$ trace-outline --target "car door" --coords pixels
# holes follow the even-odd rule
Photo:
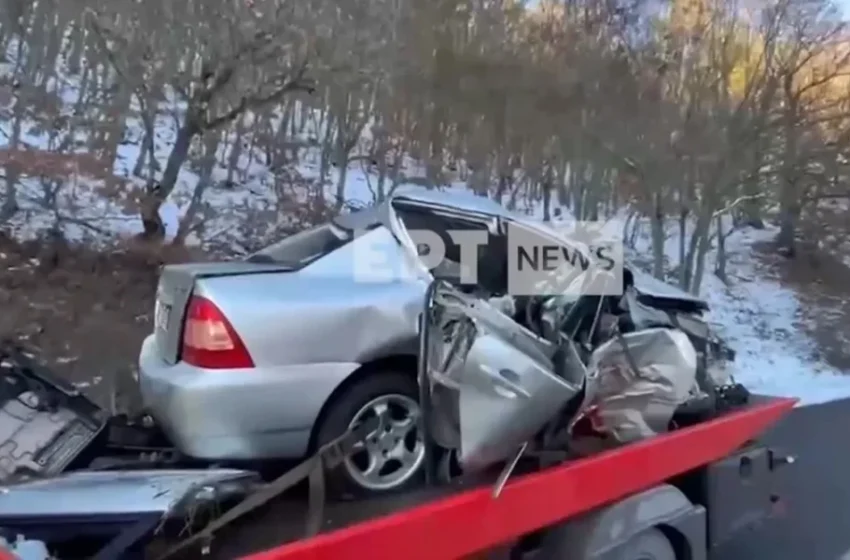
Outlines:
[[[509,458],[573,401],[582,399],[585,379],[584,371],[572,369],[564,377],[553,373],[559,347],[539,337],[481,299],[460,292],[441,282],[433,287],[433,300],[427,314],[425,337],[429,379],[432,385],[432,433],[440,445],[457,451],[460,463],[465,471],[477,471]]]

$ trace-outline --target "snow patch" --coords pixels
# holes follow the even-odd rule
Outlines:
[[[729,283],[726,285],[710,272],[714,266],[714,253],[708,256],[707,273],[703,283],[703,292],[711,307],[709,319],[721,335],[732,344],[738,354],[731,370],[736,379],[747,386],[751,391],[768,395],[800,398],[800,404],[813,404],[850,397],[850,377],[826,364],[809,359],[813,351],[813,343],[799,328],[800,303],[794,292],[767,276],[765,271],[761,270],[752,249],[753,244],[773,239],[777,232],[773,227],[763,230],[747,230],[732,234],[727,241]]]

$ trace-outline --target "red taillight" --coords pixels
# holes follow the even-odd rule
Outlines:
[[[211,301],[199,296],[193,296],[189,303],[184,324],[181,359],[189,364],[206,369],[233,369],[254,367],[253,361],[242,341],[225,316]]]

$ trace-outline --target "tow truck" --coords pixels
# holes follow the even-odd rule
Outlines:
[[[308,507],[293,505],[260,526],[248,524],[212,541],[209,558],[243,558],[252,560],[385,559],[407,558],[417,560],[473,558],[513,559],[526,558],[557,559],[702,560],[741,531],[770,518],[779,499],[771,485],[771,472],[794,459],[759,445],[754,439],[793,408],[793,399],[757,399],[752,405],[704,423],[593,457],[516,476],[494,497],[492,479],[465,481],[365,503],[339,503],[327,508],[320,533],[307,530]],[[271,547],[264,551],[250,552],[256,545]]]
[[[794,461],[794,457],[758,443],[758,437],[792,409],[796,400],[754,396],[735,399],[717,395],[731,404],[708,413],[683,409],[674,414],[669,433],[580,457],[566,458],[525,452],[525,445],[505,466],[468,475],[452,476],[436,436],[434,387],[432,339],[439,336],[439,321],[430,321],[439,289],[437,281],[428,290],[420,327],[419,382],[426,450],[426,484],[421,490],[363,501],[324,503],[321,468],[339,461],[357,441],[376,427],[362,426],[328,446],[248,500],[174,548],[169,554],[199,549],[215,558],[241,557],[253,560],[354,560],[367,557],[379,560],[401,558],[416,560],[479,558],[514,560],[529,558],[576,560],[699,560],[710,558],[727,540],[773,516],[781,498],[772,484],[773,472]],[[292,501],[275,504],[265,522],[232,526],[233,520],[303,478],[310,479],[308,499],[300,504]],[[230,524],[230,532],[218,532]]]
[[[704,560],[737,534],[770,518],[781,498],[773,487],[773,472],[795,458],[759,443],[758,437],[794,408],[795,399],[750,396],[699,418],[683,410],[665,434],[583,456],[552,458],[545,453],[524,454],[525,446],[497,472],[490,469],[468,475],[448,472],[428,417],[434,410],[429,341],[434,334],[426,319],[434,299],[434,287],[428,290],[420,331],[419,380],[426,454],[425,484],[420,490],[362,501],[325,501],[323,472],[338,463],[377,426],[367,423],[357,426],[275,480],[263,484],[251,471],[177,463],[166,443],[133,442],[143,430],[105,415],[74,390],[20,356],[4,353],[6,392],[2,412],[14,417],[17,402],[32,412],[48,409],[59,426],[60,415],[85,419],[67,424],[44,445],[35,446],[22,475],[20,456],[4,465],[6,485],[0,489],[0,526],[10,535],[17,533],[71,550],[81,539],[92,548],[91,558],[243,558],[253,560],[390,560],[453,560],[461,558],[599,560]],[[21,421],[19,433],[34,426]],[[306,496],[295,487],[306,481]]]

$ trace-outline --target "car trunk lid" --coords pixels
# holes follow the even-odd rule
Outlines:
[[[165,266],[161,273],[157,289],[154,316],[154,334],[159,354],[162,360],[170,364],[176,363],[179,358],[183,325],[188,304],[197,282],[202,279],[215,277],[292,272],[294,268],[286,264],[258,263],[239,261],[232,262],[204,263],[188,263]]]

